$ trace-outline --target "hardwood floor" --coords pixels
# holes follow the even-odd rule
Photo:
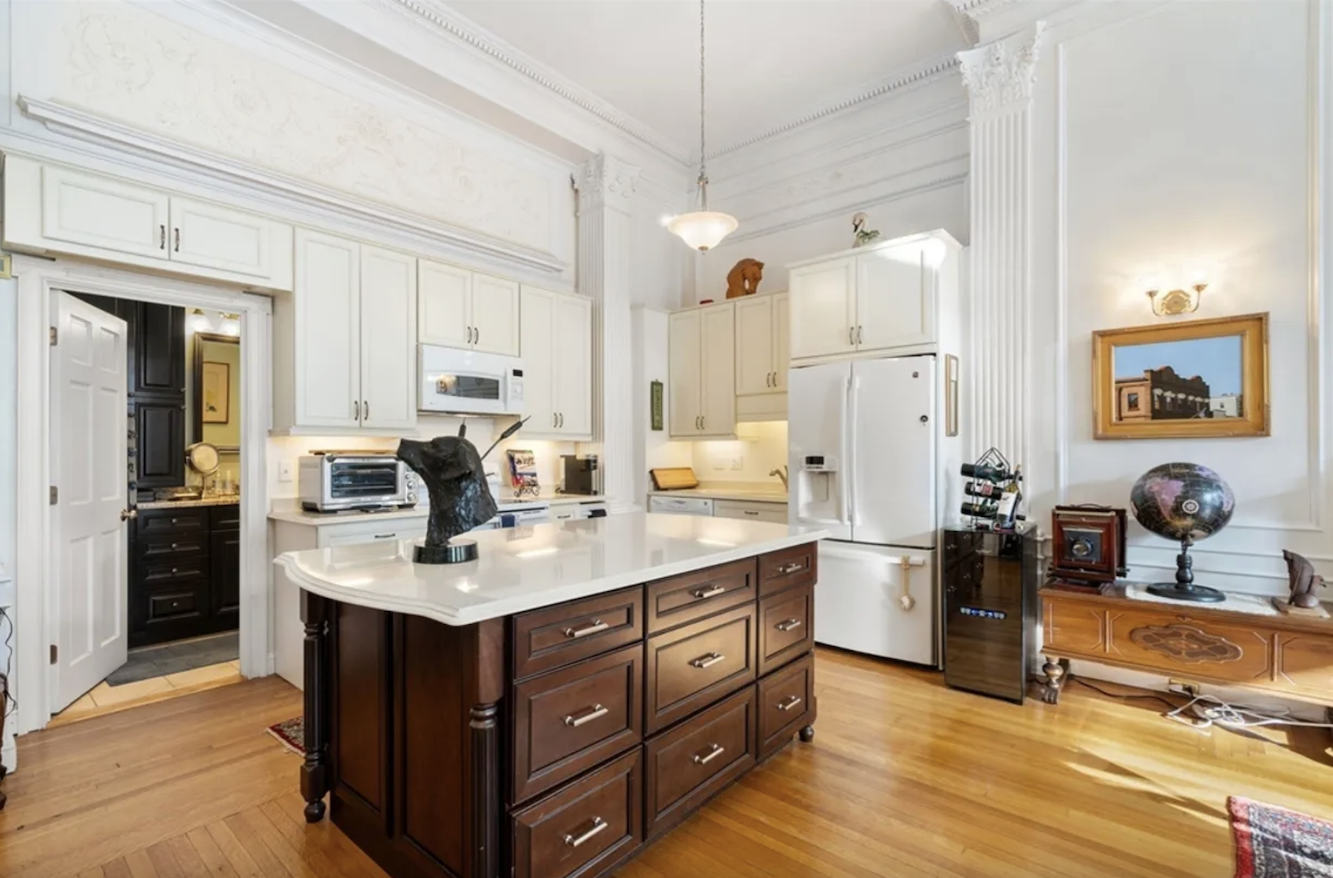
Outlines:
[[[814,745],[789,747],[619,872],[620,878],[846,878],[944,876],[1225,878],[1232,874],[1232,848],[1224,810],[1227,795],[1242,795],[1327,818],[1333,815],[1333,744],[1325,730],[1268,733],[1271,742],[1217,730],[1208,735],[1165,721],[1153,701],[1120,702],[1072,685],[1056,709],[1032,700],[1022,707],[947,690],[938,675],[821,649],[816,667],[820,714]],[[372,878],[383,875],[327,821],[309,828],[302,822],[296,759],[263,731],[300,711],[300,694],[275,676],[188,696],[27,736],[20,743],[21,772],[6,780],[9,808],[0,814],[0,874],[10,878],[49,876],[243,876]]]

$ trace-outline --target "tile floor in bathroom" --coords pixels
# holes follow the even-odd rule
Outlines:
[[[237,683],[242,680],[239,659],[111,687],[104,681],[50,720],[49,728],[164,700],[183,695]]]

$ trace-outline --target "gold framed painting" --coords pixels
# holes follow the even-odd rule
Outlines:
[[[1093,399],[1095,439],[1193,438],[1267,436],[1270,432],[1268,348],[1268,314],[1258,314],[1098,331],[1093,333]]]
[[[202,367],[202,424],[225,424],[229,422],[229,411],[230,369],[229,364],[205,360]]]

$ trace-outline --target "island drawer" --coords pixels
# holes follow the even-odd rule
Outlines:
[[[727,695],[756,678],[756,606],[750,604],[649,639],[646,654],[646,726],[648,733],[656,732]]]
[[[522,802],[639,743],[642,737],[642,692],[643,646],[635,645],[516,684],[514,688],[513,732],[514,748],[513,773],[513,802]]]
[[[742,560],[650,583],[647,588],[648,610],[647,626],[650,634],[666,630],[752,601],[757,597],[755,563],[753,559]]]
[[[813,542],[760,555],[758,559],[760,583],[759,590],[761,596],[771,594],[799,585],[813,585],[817,579],[817,544]]]
[[[800,728],[813,722],[813,682],[814,654],[809,654],[804,658],[761,680],[757,687],[758,694],[759,758],[764,758],[782,747]]]
[[[195,507],[193,508],[173,508],[140,510],[136,520],[136,534],[140,537],[149,537],[174,534],[199,533],[207,530],[208,507]]]
[[[642,760],[640,747],[632,752],[551,795],[513,815],[513,878],[565,878],[576,873],[592,874],[629,855],[643,840],[642,786]]]
[[[759,650],[758,674],[763,675],[810,651],[813,645],[814,609],[812,583],[760,599]]]
[[[755,763],[755,687],[751,686],[656,737],[645,745],[646,833],[649,837],[665,832]]]
[[[209,539],[206,531],[190,531],[177,535],[165,535],[134,540],[138,556],[140,560],[163,563],[169,566],[180,558],[193,555],[207,555]]]
[[[520,679],[568,665],[640,640],[644,632],[643,610],[644,596],[641,586],[516,615],[513,619],[512,629],[514,676]]]

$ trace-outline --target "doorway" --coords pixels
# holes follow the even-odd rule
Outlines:
[[[18,733],[44,728],[53,714],[89,715],[269,673],[265,441],[269,400],[269,299],[255,294],[99,267],[15,257],[19,310],[19,408],[33,413],[18,429],[18,627],[25,634],[16,645]],[[61,352],[61,326],[78,338],[72,315],[79,314],[80,327],[100,344],[95,360],[70,348]],[[66,380],[80,356],[95,380]],[[74,402],[82,394],[98,405]],[[61,417],[78,411],[83,421]]]

